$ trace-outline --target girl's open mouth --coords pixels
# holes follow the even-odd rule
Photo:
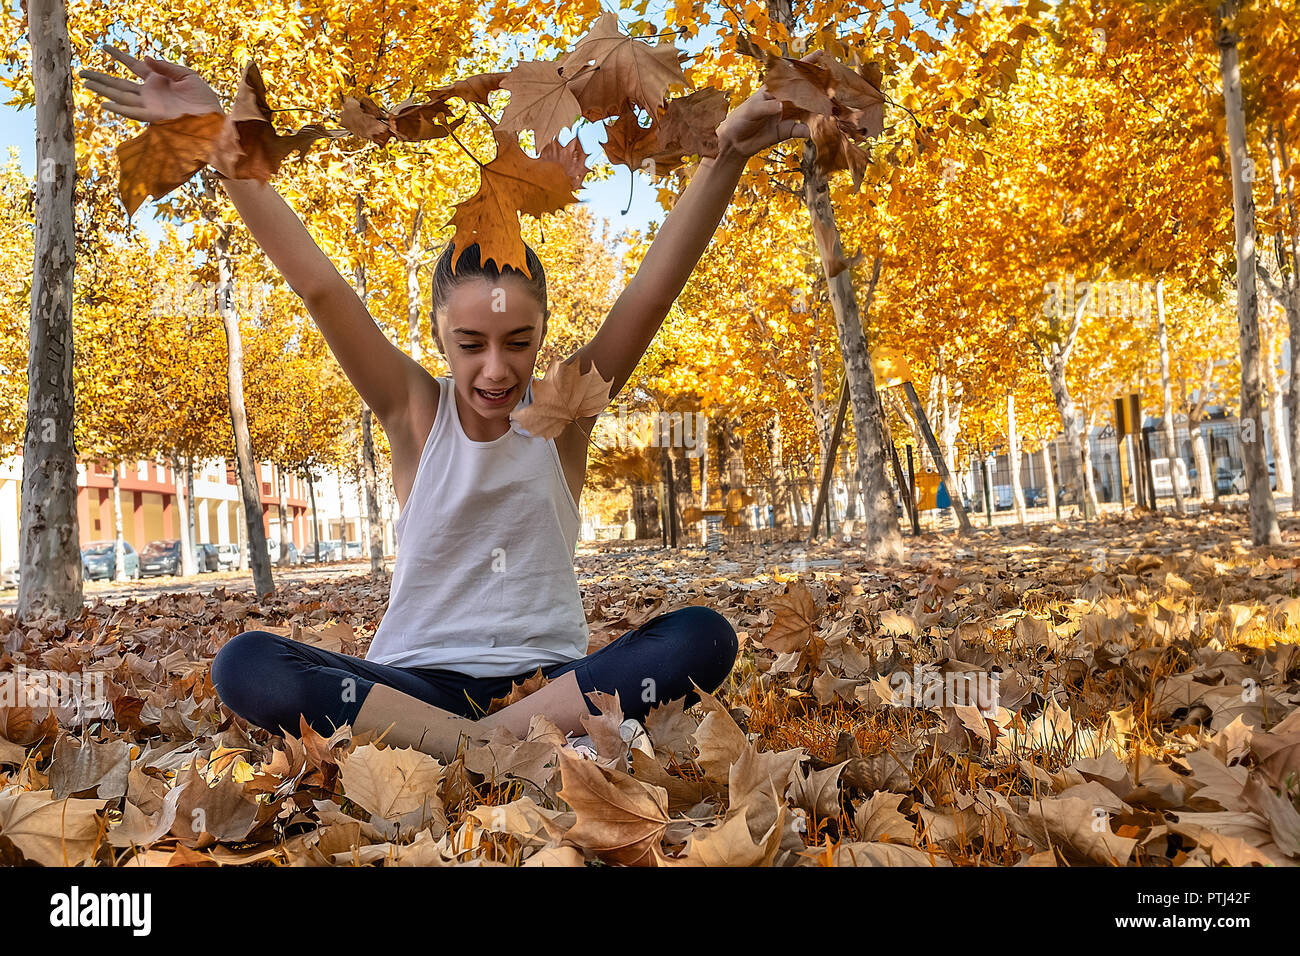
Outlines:
[[[485,404],[495,406],[504,404],[508,399],[514,390],[514,386],[510,388],[491,392],[476,388],[474,390]]]

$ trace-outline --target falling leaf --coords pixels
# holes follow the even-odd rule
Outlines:
[[[593,363],[586,373],[580,373],[577,358],[562,364],[559,359],[553,359],[545,378],[534,384],[532,403],[511,413],[511,419],[535,438],[549,439],[560,435],[568,425],[599,414],[608,404],[613,380],[604,378]]]

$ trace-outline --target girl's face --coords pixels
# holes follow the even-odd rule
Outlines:
[[[447,359],[454,380],[458,386],[458,400],[464,400],[481,418],[507,420],[510,413],[523,397],[531,378],[546,326],[541,307],[526,282],[515,276],[502,276],[497,282],[478,277],[458,284],[448,297],[438,324],[438,346]]]

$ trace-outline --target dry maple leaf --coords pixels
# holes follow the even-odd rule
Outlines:
[[[588,155],[576,134],[566,145],[560,146],[557,141],[548,142],[539,152],[538,159],[556,162],[564,168],[575,191],[581,187],[588,173],[586,162]]]
[[[603,146],[606,156],[611,163],[624,165],[633,170],[641,169],[647,159],[659,151],[659,144],[654,125],[647,127],[640,126],[635,112],[630,110],[621,114],[611,123],[606,125],[606,138]]]
[[[560,71],[560,61],[526,61],[515,66],[501,83],[502,87],[510,92],[510,100],[497,125],[504,131],[516,133],[524,129],[532,129],[535,133],[535,143],[539,149],[555,140],[560,132],[578,120],[581,110],[578,101],[569,88],[571,80]]]
[[[140,133],[116,148],[119,165],[119,194],[130,218],[147,197],[160,198],[190,179],[192,175],[208,163],[213,145],[225,126],[226,118],[223,113],[215,112],[201,115],[185,115],[166,121],[148,124]]]
[[[393,138],[407,142],[445,137],[464,121],[464,115],[451,119],[451,111],[445,102],[446,96],[424,103],[415,103],[409,98],[390,112],[377,104],[367,95],[345,97],[340,120],[341,125],[356,136],[383,146]]]
[[[565,839],[597,855],[603,860],[624,865],[653,865],[653,855],[669,822],[666,791],[661,787],[648,785],[627,774],[605,768],[565,750],[560,750],[562,787],[557,794],[575,811],[577,823],[565,835]]]
[[[617,15],[606,11],[596,20],[591,29],[561,63],[562,71],[571,78],[570,89],[581,105],[583,118],[594,121],[620,114],[634,105],[653,113],[663,101],[670,86],[688,86],[678,63],[682,55],[673,44],[661,43],[653,47],[644,41],[624,35],[619,31]],[[595,69],[582,71],[589,64]]]
[[[657,135],[661,152],[665,157],[675,154],[685,155],[716,156],[718,150],[717,127],[727,115],[730,100],[724,91],[710,87],[670,100],[657,118]]]
[[[778,653],[789,653],[803,648],[809,641],[820,615],[820,611],[812,594],[802,582],[796,581],[788,585],[787,593],[772,600],[768,606],[775,614],[775,619],[763,639],[763,646]]]
[[[384,820],[392,820],[416,811],[442,807],[437,791],[446,768],[433,757],[410,748],[381,748],[367,744],[352,752],[342,763],[342,782],[348,799]]]
[[[276,132],[272,122],[272,113],[267,102],[265,85],[255,61],[249,61],[243,72],[232,109],[213,145],[208,162],[228,179],[257,179],[262,182],[268,182],[286,156],[295,150],[304,151],[315,139],[345,137],[347,130],[329,130],[318,124],[309,124],[283,137]]]
[[[549,679],[545,677],[540,666],[522,682],[512,682],[510,691],[502,697],[490,699],[488,708],[484,716],[490,715],[529,696],[549,683]]]
[[[586,373],[579,373],[579,362],[575,359],[563,364],[555,358],[548,369],[546,377],[534,385],[532,403],[511,413],[510,418],[526,431],[530,437],[549,439],[558,435],[570,424],[599,414],[609,403],[613,380],[603,378],[593,363]]]
[[[523,212],[535,216],[557,211],[566,205],[577,201],[568,169],[559,162],[527,156],[519,146],[515,135],[496,128],[492,131],[497,144],[497,156],[482,168],[479,189],[470,199],[456,205],[450,222],[455,229],[453,240],[457,252],[452,271],[467,246],[478,242],[481,262],[494,261],[498,268],[514,267],[531,277],[517,213]]]

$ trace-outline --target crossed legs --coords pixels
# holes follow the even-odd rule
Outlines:
[[[582,733],[582,717],[599,711],[585,695],[594,690],[618,695],[625,715],[642,719],[654,705],[683,697],[687,706],[698,701],[691,682],[710,692],[724,683],[738,652],[736,633],[723,616],[710,608],[693,605],[658,615],[585,658],[541,668],[549,683],[526,698],[481,719],[472,716],[534,671],[512,676],[476,678],[446,670],[395,667],[318,649],[267,632],[251,631],[238,634],[223,646],[212,664],[212,681],[225,705],[245,719],[276,733],[298,734],[300,718],[324,735],[346,722],[358,733],[372,731],[394,746],[410,746],[448,762],[466,741],[481,742],[498,725],[522,738],[534,714],[543,714],[564,732]]]

